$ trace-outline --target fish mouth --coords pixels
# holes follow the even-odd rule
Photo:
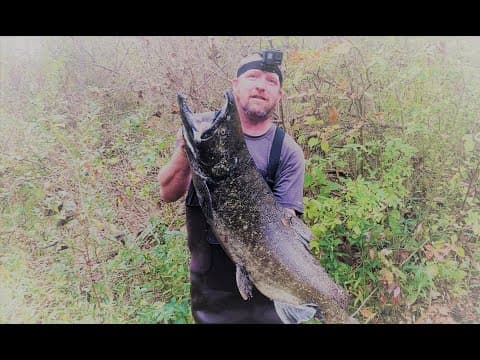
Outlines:
[[[205,163],[206,159],[202,155],[202,143],[206,142],[217,134],[216,128],[224,121],[228,121],[237,118],[231,116],[236,114],[236,110],[233,96],[229,90],[225,94],[226,100],[222,108],[218,111],[210,116],[199,116],[191,111],[187,103],[186,96],[180,93],[176,94],[179,106],[182,123],[182,127],[183,137],[185,141],[185,148],[192,170],[202,178],[214,181],[207,174],[206,170],[211,168],[213,164]]]
[[[221,110],[212,115],[213,116],[205,117],[199,116],[191,111],[187,103],[186,96],[180,93],[176,95],[179,104],[185,139],[190,148],[195,148],[200,143],[209,139],[212,137],[219,123],[226,118],[230,111],[231,105],[233,102],[233,97],[230,91],[227,91],[225,95],[226,100]]]

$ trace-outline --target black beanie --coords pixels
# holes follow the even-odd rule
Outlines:
[[[237,77],[238,77],[245,72],[252,69],[256,69],[269,72],[275,73],[278,75],[281,86],[283,82],[282,70],[276,65],[268,65],[264,63],[263,58],[260,53],[255,53],[244,58],[240,63],[237,72]]]

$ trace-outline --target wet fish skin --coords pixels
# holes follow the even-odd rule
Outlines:
[[[286,304],[296,306],[312,303],[326,323],[353,323],[358,322],[349,316],[346,310],[350,299],[345,290],[334,282],[308,249],[308,242],[312,236],[310,229],[298,218],[289,213],[279,204],[263,178],[258,172],[254,162],[246,146],[233,95],[227,91],[225,104],[219,112],[207,119],[200,117],[189,110],[184,95],[178,95],[187,155],[192,171],[192,178],[199,202],[210,226],[227,254],[237,266],[237,284],[242,297],[247,300],[251,293],[248,288],[253,283],[258,290],[278,304]]]

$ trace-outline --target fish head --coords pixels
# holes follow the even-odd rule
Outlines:
[[[183,126],[183,134],[185,142],[185,147],[190,164],[193,170],[202,177],[217,180],[224,178],[238,165],[240,157],[240,151],[245,147],[245,143],[241,126],[234,98],[231,92],[227,91],[225,95],[225,102],[220,110],[208,117],[196,115],[188,107],[185,96],[178,94],[178,100]]]

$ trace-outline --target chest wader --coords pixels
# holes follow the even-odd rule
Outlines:
[[[190,269],[190,282],[191,308],[193,317],[196,323],[274,323],[281,324],[282,322],[277,315],[272,301],[266,297],[253,286],[252,297],[248,300],[243,300],[236,285],[236,270],[235,265],[226,254],[211,232],[198,202],[192,183],[186,196],[186,224],[189,249],[191,254]],[[272,189],[274,182],[275,172],[278,165],[284,134],[283,130],[277,127],[270,154],[266,177],[267,182]]]

